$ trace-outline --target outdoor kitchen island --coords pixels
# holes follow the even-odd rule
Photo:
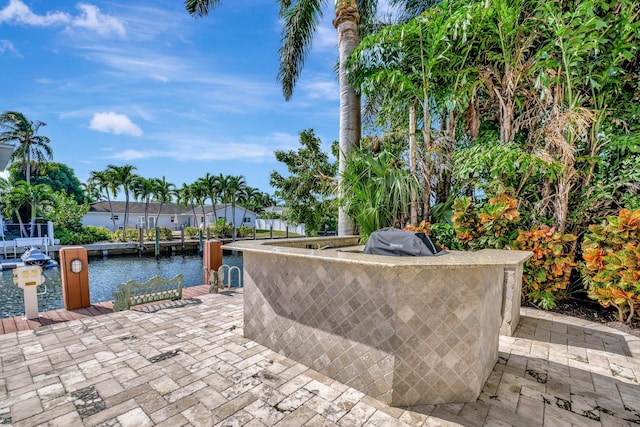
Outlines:
[[[488,250],[473,252],[453,252],[433,257],[397,257],[363,254],[357,236],[234,242],[223,247],[243,252],[244,278],[244,336],[254,341],[390,405],[404,406],[475,401],[498,359],[498,347],[505,269],[522,272],[521,264],[531,256],[531,252]]]

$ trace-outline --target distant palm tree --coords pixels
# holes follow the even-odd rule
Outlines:
[[[116,188],[122,188],[125,198],[125,207],[123,229],[122,237],[123,241],[126,240],[126,230],[128,225],[130,194],[132,185],[136,176],[132,171],[138,168],[132,165],[125,165],[121,166],[113,165],[108,165],[106,169],[112,185]]]
[[[159,205],[156,217],[155,223],[158,224],[159,216],[161,212],[163,205],[171,202],[173,197],[175,186],[173,183],[167,182],[165,176],[160,179],[154,179],[154,185],[153,198]]]
[[[108,202],[110,214],[113,225],[113,230],[116,232],[117,228],[111,200],[111,196],[115,197],[118,188],[114,184],[114,180],[110,177],[108,169],[104,171],[92,171],[90,174],[89,183],[88,187],[97,189],[101,194],[105,194]]]
[[[174,193],[176,196],[176,203],[182,206],[187,207],[191,207],[194,219],[194,226],[198,227],[197,215],[195,211],[195,205],[194,201],[193,190],[191,186],[183,183],[181,188],[174,189]]]
[[[227,205],[229,201],[230,197],[229,190],[229,184],[230,176],[225,176],[221,174],[217,175],[218,182],[218,186],[220,198],[221,201],[224,205],[224,213],[225,225],[227,222]]]
[[[249,206],[256,210],[256,206],[259,206],[260,201],[262,194],[259,189],[247,186],[242,197],[243,206],[244,210],[243,215],[243,220],[245,216],[247,211],[247,206]]]
[[[21,237],[26,237],[27,233],[19,210],[24,206],[29,203],[28,191],[19,183],[27,183],[24,181],[20,181],[14,186],[10,186],[2,195],[2,203],[4,210],[4,215],[9,218],[14,214],[18,220]]]
[[[21,159],[22,165],[22,170],[25,175],[26,181],[29,185],[31,181],[31,167],[32,159],[39,163],[44,163],[48,160],[52,160],[53,152],[49,145],[50,141],[46,136],[36,135],[41,127],[47,124],[40,121],[30,121],[20,112],[7,111],[0,115],[0,127],[5,128],[0,134],[0,143],[9,144],[15,142],[19,144],[9,158],[12,160]]]
[[[216,206],[218,201],[220,197],[220,180],[218,176],[210,175],[212,174],[208,173],[203,178],[199,178],[204,188],[206,188],[207,193],[212,205],[213,209],[215,224],[218,222]]]
[[[246,183],[243,176],[230,176],[228,184],[228,193],[230,197],[232,208],[232,232],[233,238],[235,241],[236,217],[235,213],[237,201],[242,197],[247,187]]]
[[[208,195],[206,187],[201,180],[196,180],[191,186],[192,196],[195,202],[201,207],[202,217],[202,222],[201,224],[203,228],[209,228],[206,219],[205,206]]]
[[[34,237],[36,226],[36,221],[38,209],[42,209],[47,205],[51,203],[53,197],[51,187],[45,184],[31,185],[24,181],[18,181],[5,195],[3,199],[5,206],[5,210],[9,211],[13,211],[16,215],[20,225],[21,235],[26,238],[27,233],[19,210],[24,206],[30,206],[30,228],[29,237]]]
[[[83,199],[85,203],[92,203],[105,200],[106,198],[103,192],[98,188],[92,185],[90,181],[86,183],[80,183],[81,188],[83,193]]]
[[[149,218],[149,205],[153,196],[155,188],[155,184],[154,179],[149,179],[139,176],[134,176],[131,185],[135,198],[141,200],[145,202],[144,219],[144,229],[148,230],[150,229]]]

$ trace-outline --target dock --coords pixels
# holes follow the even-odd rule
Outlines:
[[[44,326],[57,323],[97,316],[114,312],[112,301],[107,301],[93,304],[86,308],[74,310],[58,309],[39,313],[38,319],[28,320],[20,316],[4,318],[0,318],[0,335],[15,332],[34,329]],[[204,284],[183,288],[183,295],[182,299],[185,300],[208,294],[209,285]]]

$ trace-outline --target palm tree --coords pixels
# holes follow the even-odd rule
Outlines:
[[[114,186],[114,182],[110,175],[109,170],[103,171],[92,171],[90,175],[88,188],[97,189],[101,194],[105,194],[108,202],[111,218],[113,225],[113,230],[117,231],[117,226],[114,215],[111,199],[111,194],[115,197],[117,188]]]
[[[0,135],[0,143],[9,144],[15,142],[19,143],[17,147],[10,157],[11,160],[21,159],[22,167],[27,183],[30,184],[31,180],[31,163],[33,158],[38,163],[42,163],[52,159],[53,152],[49,145],[50,141],[48,137],[37,134],[41,126],[46,126],[46,123],[39,121],[30,121],[21,112],[7,111],[0,115],[0,126],[4,128]]]
[[[181,188],[177,188],[174,192],[176,196],[176,203],[182,206],[187,207],[191,207],[194,219],[194,226],[198,227],[197,215],[195,211],[195,205],[194,201],[193,190],[191,186],[183,183]]]
[[[218,184],[218,188],[221,202],[224,204],[224,223],[227,224],[227,205],[229,201],[229,184],[230,176],[225,176],[221,174],[217,175]]]
[[[206,219],[205,206],[206,200],[208,196],[207,189],[200,180],[198,180],[191,184],[191,194],[195,202],[201,207],[202,215],[202,221],[201,225],[205,228],[209,228]]]
[[[19,181],[16,185],[7,189],[2,195],[2,204],[4,208],[4,215],[10,218],[14,213],[18,221],[21,237],[26,237],[27,233],[20,212],[21,208],[27,204],[28,204],[28,192],[25,187],[26,183],[25,181]]]
[[[153,178],[149,179],[139,176],[134,176],[131,185],[131,189],[133,190],[134,196],[137,199],[143,200],[145,202],[144,219],[145,223],[144,225],[144,229],[149,230],[150,229],[149,220],[149,216],[148,212],[150,203],[155,189],[155,183]]]
[[[209,173],[206,173],[205,177],[199,179],[206,190],[209,198],[211,202],[213,209],[215,224],[217,225],[218,220],[217,215],[216,204],[219,199],[220,195],[220,178]]]
[[[230,176],[228,186],[228,193],[231,201],[232,209],[232,228],[234,232],[233,234],[235,238],[235,224],[236,218],[235,214],[236,202],[242,195],[247,188],[246,183],[243,176]]]
[[[339,60],[340,110],[339,142],[340,146],[338,191],[341,196],[342,180],[341,176],[346,166],[349,154],[353,148],[360,146],[361,128],[360,99],[347,79],[346,63],[349,56],[359,43],[359,29],[372,30],[379,1],[373,0],[335,0],[335,17],[333,23],[337,31]],[[327,0],[294,1],[290,0],[277,0],[280,6],[280,16],[283,20],[282,43],[279,51],[280,57],[280,64],[277,78],[281,83],[284,97],[287,101],[291,98],[297,80],[301,73],[307,53],[310,49],[314,32],[323,15],[323,7]],[[417,16],[439,0],[391,0],[390,4],[401,8],[405,17]],[[205,16],[212,9],[221,4],[221,0],[185,0],[186,9],[193,16]],[[348,217],[342,206],[339,210],[338,234],[349,235],[354,233],[354,224]]]
[[[36,221],[38,210],[43,208],[52,201],[52,192],[51,187],[45,184],[40,184],[32,186],[25,181],[18,181],[11,189],[6,192],[3,201],[7,212],[13,211],[16,215],[20,225],[21,235],[26,236],[26,232],[23,220],[20,213],[20,209],[24,206],[30,206],[30,230],[29,237],[34,237],[36,226]]]
[[[136,176],[132,171],[138,168],[132,165],[125,165],[121,166],[113,165],[108,165],[106,169],[108,173],[108,176],[111,181],[111,185],[115,188],[119,188],[121,187],[125,196],[125,207],[123,228],[122,239],[125,240],[127,226],[128,224],[129,209],[130,193],[132,185]]]
[[[153,197],[155,201],[159,203],[158,209],[155,222],[157,225],[163,205],[172,201],[172,196],[174,192],[175,185],[173,183],[167,182],[165,176],[160,179],[154,179],[154,184]]]
[[[339,68],[340,80],[340,172],[344,169],[346,158],[353,147],[360,144],[360,100],[346,78],[346,60],[358,43],[358,24],[360,20],[359,7],[368,17],[374,17],[378,2],[367,0],[336,0],[334,25],[338,33],[338,46],[340,62]],[[282,43],[280,50],[280,65],[278,75],[286,101],[291,98],[295,84],[302,70],[305,58],[310,47],[314,31],[322,17],[322,6],[325,0],[318,0],[302,2],[293,2],[289,0],[279,0],[281,17],[284,21]],[[220,0],[185,0],[186,9],[190,14],[200,16],[207,15],[209,10],[220,4]],[[353,234],[353,226],[342,210],[340,218],[340,234]]]

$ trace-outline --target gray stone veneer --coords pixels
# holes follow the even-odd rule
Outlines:
[[[355,241],[344,238],[326,239],[319,242],[312,239],[267,244],[263,242],[240,242],[224,246],[244,251],[244,333],[246,337],[388,404],[399,406],[475,401],[498,359],[498,337],[506,305],[500,303],[508,275],[517,285],[522,263],[530,254],[526,252],[506,251],[453,252],[439,257],[389,257],[366,255],[341,246],[353,245]],[[334,248],[325,250],[307,248],[321,248],[327,245],[330,240]],[[517,325],[517,318],[511,314],[509,321]]]

